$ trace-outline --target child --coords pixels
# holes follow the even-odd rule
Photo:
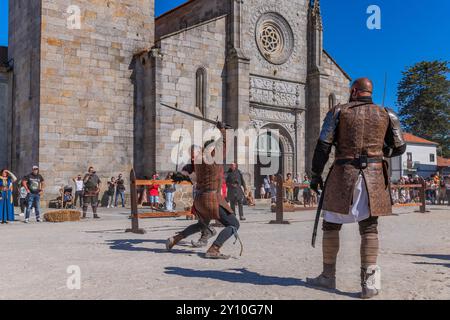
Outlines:
[[[18,216],[23,217],[25,216],[25,212],[27,205],[27,192],[25,187],[23,186],[21,181],[20,180],[18,185],[22,187],[19,188],[19,203],[21,211],[20,215]]]
[[[161,187],[157,184],[153,184],[155,185],[151,185],[149,190],[150,200],[150,205],[152,209],[158,210],[159,208],[159,187]],[[159,175],[156,173],[154,173],[152,177],[152,180],[159,180]]]
[[[266,194],[264,184],[262,184],[260,188],[260,199],[265,199],[265,192]]]

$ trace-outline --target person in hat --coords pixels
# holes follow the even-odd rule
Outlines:
[[[44,192],[44,179],[39,172],[39,167],[35,165],[32,169],[32,172],[28,175],[22,180],[22,184],[25,188],[27,192],[28,196],[28,200],[24,223],[29,223],[30,214],[32,209],[35,208],[36,222],[41,222],[40,213],[41,213],[40,204],[40,199]]]

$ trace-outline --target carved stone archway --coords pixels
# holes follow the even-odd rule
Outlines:
[[[293,137],[283,125],[275,123],[267,123],[258,128],[261,132],[260,137],[263,135],[268,135],[269,137],[261,139],[258,139],[258,145],[262,141],[267,141],[272,138],[272,145],[270,148],[271,153],[270,155],[272,159],[270,165],[265,165],[261,163],[261,158],[258,156],[257,162],[254,167],[254,177],[255,193],[256,197],[260,197],[260,188],[263,183],[265,174],[263,168],[266,168],[273,164],[273,161],[278,161],[278,168],[277,172],[272,172],[272,174],[282,174],[284,178],[288,172],[294,174],[295,163],[296,159],[295,158]],[[258,146],[258,151],[265,150],[265,152],[268,148]],[[279,156],[278,160],[275,159]]]

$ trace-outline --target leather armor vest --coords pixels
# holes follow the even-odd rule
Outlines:
[[[341,106],[336,138],[336,159],[352,159],[357,158],[361,155],[366,155],[370,158],[383,158],[383,152],[384,140],[389,124],[389,116],[385,109],[374,104],[361,102],[353,102]]]

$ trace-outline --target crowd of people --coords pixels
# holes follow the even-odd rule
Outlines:
[[[30,223],[30,216],[34,213],[37,222],[42,222],[40,200],[44,192],[44,177],[40,174],[38,166],[33,166],[31,173],[19,180],[10,170],[4,169],[0,172],[0,223],[5,224],[15,220],[14,213],[14,184],[17,183],[17,202],[20,208],[20,215],[25,223]],[[395,204],[420,203],[420,188],[409,187],[406,185],[418,185],[425,181],[426,186],[425,195],[427,204],[438,205],[450,204],[450,176],[444,177],[437,173],[423,180],[418,176],[404,176],[394,183],[397,187],[391,190],[392,199]],[[92,166],[88,171],[84,176],[80,174],[73,178],[75,196],[72,195],[72,187],[68,186],[61,188],[61,195],[59,199],[62,208],[83,208],[83,218],[86,218],[87,208],[91,205],[94,218],[99,218],[97,211],[101,181]],[[240,220],[245,220],[243,205],[254,206],[255,200],[252,191],[248,189],[242,173],[238,168],[236,164],[232,164],[227,172],[223,176],[222,194],[234,212],[239,214]],[[156,184],[138,187],[138,205],[148,205],[153,209],[174,212],[176,207],[174,197],[177,190],[176,184]],[[284,180],[285,188],[285,198],[290,202],[311,207],[317,204],[317,196],[310,187],[311,179],[306,175],[297,174],[293,177],[289,172]],[[107,208],[125,207],[126,201],[126,189],[123,174],[119,175],[108,180],[105,195]],[[265,176],[259,191],[261,199],[271,199],[271,203],[276,203],[277,183],[274,175]],[[154,172],[151,179],[155,181],[161,180],[158,172]],[[164,179],[169,180],[173,178],[174,173],[170,171]],[[144,177],[146,181],[150,178]]]
[[[424,180],[425,184],[425,196],[426,204],[433,205],[444,205],[446,202],[449,207],[450,205],[450,176],[442,176],[438,173],[424,179],[417,175],[413,176],[405,176],[400,178],[395,184],[399,186],[398,188],[393,188],[391,192],[393,203],[398,204],[417,203],[421,202],[420,195],[420,188],[408,187],[407,185],[420,185]],[[401,187],[403,185],[407,187]]]
[[[286,178],[283,183],[286,185],[285,190],[285,198],[290,202],[298,204],[304,205],[304,207],[311,207],[317,204],[317,196],[310,187],[311,180],[306,173],[303,177],[299,174],[296,174],[294,178],[293,178],[291,173],[287,173]],[[274,175],[270,175],[263,178],[263,183],[260,187],[260,199],[271,199],[271,204],[276,202],[277,183],[276,179]]]

